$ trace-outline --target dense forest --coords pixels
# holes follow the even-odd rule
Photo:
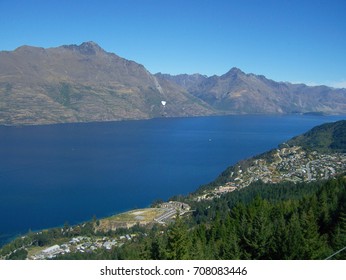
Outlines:
[[[158,230],[153,231],[151,236],[141,242],[118,251],[116,256],[122,258],[177,259],[324,259],[336,251],[346,246],[346,178],[342,176],[325,182],[294,185],[290,182],[282,185],[266,185],[258,183],[242,190],[227,195],[210,203],[207,202],[196,204],[196,210],[190,220],[189,227],[180,217],[168,229],[165,235]],[[341,253],[334,258],[346,259],[346,253]]]
[[[194,202],[182,197],[195,210],[188,216],[177,216],[174,222],[168,225],[161,225],[157,224],[150,228],[136,226],[128,230],[123,229],[117,232],[108,231],[109,236],[116,234],[136,233],[137,237],[122,246],[115,247],[110,250],[101,249],[88,253],[74,253],[58,256],[58,259],[324,259],[346,246],[346,176],[342,175],[336,178],[325,181],[298,184],[286,183],[271,185],[258,182],[246,188],[232,192],[212,201]],[[40,247],[49,246],[61,238],[82,235],[90,236],[95,235],[94,226],[98,221],[94,219],[86,223],[81,227],[74,227],[74,231],[65,231],[70,227],[52,229],[39,233],[30,233],[24,238],[18,238],[1,249],[0,255],[7,255],[7,259],[25,259],[27,253],[23,245],[33,244]],[[346,250],[336,255],[332,259],[346,259]]]
[[[324,259],[346,246],[346,176],[341,176],[337,178],[322,182],[296,184],[286,183],[279,185],[269,185],[257,183],[249,187],[226,195],[213,201],[193,204],[195,210],[190,217],[176,217],[175,222],[166,227],[157,225],[136,240],[121,247],[115,248],[109,251],[103,250],[86,255],[78,253],[59,257],[71,259],[188,259]],[[346,259],[346,250],[336,255],[332,259]]]

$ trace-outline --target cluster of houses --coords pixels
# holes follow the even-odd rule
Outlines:
[[[102,249],[111,250],[114,246],[120,247],[126,242],[131,240],[137,236],[136,234],[125,234],[127,235],[118,236],[117,238],[101,237],[93,236],[95,237],[83,236],[72,237],[69,241],[59,245],[57,244],[44,249],[37,253],[29,257],[29,259],[38,260],[51,259],[55,258],[60,255],[78,252],[83,253],[90,253],[98,249]],[[174,201],[170,201],[161,204],[159,207],[165,210],[163,214],[156,219],[155,221],[163,224],[169,220],[175,217],[178,212],[181,216],[190,210],[190,206],[185,203]]]
[[[49,247],[30,257],[30,259],[37,260],[51,259],[56,257],[60,255],[68,254],[72,252],[89,253],[101,248],[102,249],[111,250],[115,246],[122,246],[126,241],[130,240],[136,236],[135,234],[126,234],[128,235],[121,236],[117,239],[110,239],[107,237],[98,238],[98,239],[85,236],[80,236],[72,238],[68,243],[64,243],[60,245],[57,244]]]
[[[263,157],[245,161],[246,164],[240,164],[235,166],[229,177],[229,182],[212,190],[206,190],[196,198],[197,201],[204,200],[210,200],[220,196],[224,193],[232,192],[236,189],[240,189],[246,187],[252,183],[260,180],[265,183],[276,183],[284,181],[301,182],[308,182],[320,179],[328,179],[346,170],[346,153],[321,154],[315,151],[311,152],[305,150],[301,147],[297,146],[292,147],[285,147],[275,150],[269,155]]]
[[[211,200],[215,198],[219,198],[223,194],[231,192],[237,189],[237,188],[233,183],[229,182],[224,185],[219,186],[210,191],[196,197],[195,199],[196,201],[207,200]]]
[[[161,204],[160,203],[160,208],[171,209],[175,209],[182,212],[185,211],[190,211],[190,206],[187,204],[182,202],[174,201],[168,201],[170,202],[165,202]]]
[[[305,151],[299,147],[295,146],[296,147],[285,148],[277,150],[276,157],[272,163],[262,162],[259,161],[257,166],[266,168],[266,172],[262,172],[261,174],[256,173],[256,168],[249,168],[250,178],[260,179],[264,182],[270,182],[274,183],[282,181],[304,182],[308,182],[320,179],[328,179],[345,170],[346,170],[346,155],[341,153],[327,154],[323,154],[316,152],[309,152]]]

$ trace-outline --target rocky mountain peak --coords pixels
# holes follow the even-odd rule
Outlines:
[[[82,54],[87,55],[94,55],[101,52],[105,52],[98,44],[92,41],[87,41],[89,42],[83,42],[82,44],[78,45],[64,45],[63,48],[68,49],[75,51],[77,51]]]
[[[234,67],[232,68],[231,68],[228,72],[221,76],[222,77],[230,77],[234,76],[233,77],[237,76],[246,75],[245,73],[238,68]]]
[[[145,119],[166,116],[185,116],[208,115],[213,114],[214,110],[209,105],[189,94],[183,89],[172,82],[155,77],[143,66],[135,62],[124,59],[111,52],[107,52],[94,42],[85,42],[78,45],[74,44],[48,48],[41,48],[25,46],[19,48],[14,51],[0,52],[0,125],[5,124],[38,124],[119,120],[128,119]],[[163,107],[161,100],[167,100],[167,106]]]
[[[79,48],[80,52],[81,52],[85,54],[95,54],[100,51],[104,51],[99,45],[92,41],[88,41],[90,42],[85,42],[80,45]]]

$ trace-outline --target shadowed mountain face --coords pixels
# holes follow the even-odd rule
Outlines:
[[[328,113],[346,113],[346,90],[329,88],[324,86],[316,87],[275,82],[253,74],[246,74],[236,68],[221,76],[208,77],[198,74],[173,76],[165,74],[152,75],[141,65],[107,52],[93,42],[87,42],[80,45],[65,45],[60,47],[47,49],[27,46],[20,47],[13,51],[0,51],[0,124],[14,125],[19,124],[40,124],[70,122],[81,122],[155,118],[153,117],[196,116],[218,114],[319,112]],[[161,105],[163,100],[167,101],[166,106]]]

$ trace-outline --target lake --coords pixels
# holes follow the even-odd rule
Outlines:
[[[280,143],[319,124],[344,119],[344,116],[304,116],[300,115],[268,116],[246,115],[238,116],[180,118],[167,118],[137,121],[130,121],[14,127],[0,126],[0,244],[7,241],[15,235],[25,233],[30,229],[35,230],[63,225],[67,221],[70,225],[89,220],[95,215],[99,218],[135,208],[149,206],[152,201],[159,198],[166,200],[175,194],[188,194],[200,186],[213,180],[227,167],[242,159],[261,153],[275,147]]]

